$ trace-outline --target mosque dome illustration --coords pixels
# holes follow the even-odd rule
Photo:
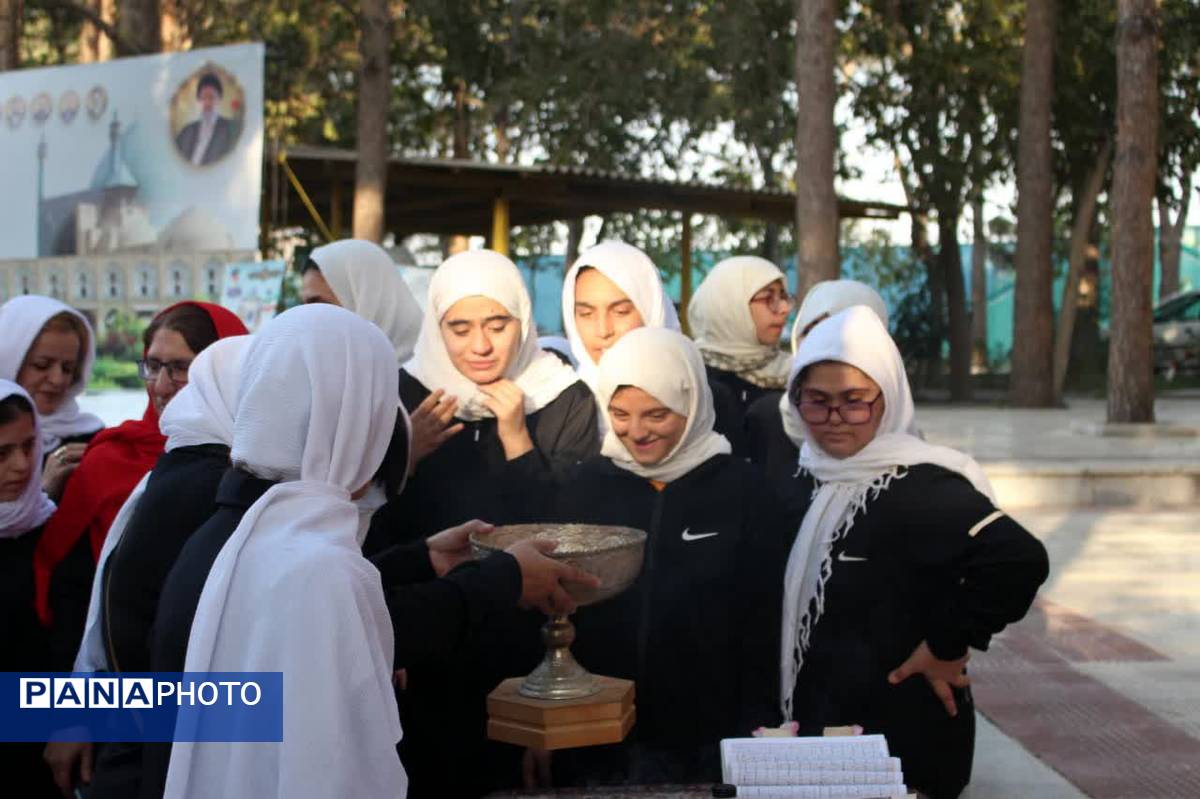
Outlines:
[[[121,122],[115,112],[109,127],[109,145],[94,168],[86,188],[80,191],[48,198],[44,194],[45,163],[50,154],[44,136],[38,146],[38,252],[39,256],[93,255],[152,248],[157,238],[146,208],[138,199],[139,181],[125,158]]]
[[[163,252],[195,252],[233,249],[233,238],[226,228],[204,209],[192,206],[181,213],[165,226],[158,238],[158,243]]]

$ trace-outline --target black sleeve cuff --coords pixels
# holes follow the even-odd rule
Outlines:
[[[959,659],[966,655],[968,650],[968,641],[961,635],[948,631],[938,631],[940,632],[928,634],[926,642],[930,650],[939,660],[950,661]]]
[[[389,547],[370,558],[381,574],[381,581],[384,587],[413,584],[435,579],[436,574],[429,556],[428,546],[424,540]]]
[[[508,608],[516,605],[521,596],[522,580],[520,567],[515,557],[505,552],[497,552],[479,561],[466,563],[451,571],[445,578],[457,584],[467,597],[474,617],[482,617],[490,609],[497,607]]]
[[[528,477],[533,478],[543,475],[550,471],[550,465],[546,458],[535,445],[531,450],[516,458],[506,461],[505,469],[510,476],[518,478]]]

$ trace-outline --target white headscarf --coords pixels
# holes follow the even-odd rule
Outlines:
[[[80,321],[86,331],[87,340],[83,343],[83,360],[78,366],[77,376],[54,413],[39,418],[44,453],[58,449],[64,439],[94,433],[103,428],[103,423],[97,416],[81,412],[75,399],[85,391],[95,359],[95,337],[90,324],[82,313],[53,298],[36,295],[25,295],[11,299],[0,307],[0,378],[15,382],[26,357],[46,323],[53,317],[61,313],[69,313]]]
[[[594,268],[614,283],[633,302],[646,327],[679,330],[680,326],[676,311],[664,289],[659,271],[652,260],[641,250],[623,242],[613,240],[597,244],[580,255],[565,276],[562,297],[562,321],[571,349],[578,364],[579,377],[595,391],[596,385],[596,365],[580,337],[575,322],[575,285],[580,270],[586,267]],[[602,416],[607,412],[602,407]]]
[[[220,339],[199,353],[188,369],[189,382],[170,402],[160,419],[160,430],[167,438],[166,451],[188,446],[211,444],[231,445],[242,358],[251,338],[244,335]],[[98,558],[84,632],[74,665],[75,672],[91,672],[110,669],[99,620],[102,587],[107,560],[120,542],[146,488],[151,473],[147,473],[128,496],[110,527]]]
[[[750,383],[764,388],[780,389],[785,385],[791,357],[776,346],[761,344],[748,304],[756,293],[777,280],[782,280],[786,287],[786,276],[774,263],[756,256],[740,256],[726,259],[715,265],[697,289],[689,305],[688,317],[693,335],[706,363],[715,368],[734,372]]]
[[[831,316],[856,305],[867,306],[876,313],[886,330],[889,318],[887,307],[882,298],[873,288],[856,280],[831,280],[818,282],[808,291],[799,310],[791,335],[792,352],[797,353],[803,338],[803,331],[823,317]],[[807,431],[794,414],[789,414],[789,399],[786,390],[779,401],[784,431],[797,448],[801,447]]]
[[[781,693],[785,717],[791,719],[791,697],[810,636],[824,608],[824,587],[833,569],[832,546],[845,535],[868,501],[887,489],[893,480],[900,478],[902,468],[920,464],[934,464],[963,475],[978,490],[996,501],[982,468],[968,456],[953,449],[932,445],[906,432],[912,425],[914,406],[901,355],[874,309],[857,305],[819,323],[804,340],[794,362],[788,385],[792,386],[806,367],[825,360],[847,363],[862,371],[880,386],[885,404],[881,422],[875,437],[863,450],[848,458],[838,459],[825,454],[810,436],[802,446],[799,464],[815,478],[818,484],[789,556],[785,574],[782,638]],[[795,424],[804,425],[796,408],[789,403],[787,412]]]
[[[660,462],[646,467],[638,463],[610,427],[604,436],[601,453],[616,465],[644,478],[668,482],[678,479],[716,455],[730,453],[731,446],[725,437],[714,432],[715,415],[712,396],[701,355],[693,342],[681,333],[668,329],[643,327],[630,331],[603,354],[598,371],[599,399],[606,413],[612,397],[621,386],[639,387],[675,412],[687,417],[684,434],[671,452]]]
[[[864,305],[876,312],[886,329],[889,324],[889,316],[886,304],[877,291],[869,286],[859,281],[847,279],[820,281],[813,285],[806,295],[797,314],[797,318],[792,330],[791,340],[793,353],[797,352],[803,336],[803,331],[823,316],[831,316],[856,305]]]
[[[413,358],[405,366],[405,370],[431,391],[441,389],[458,399],[457,418],[469,421],[492,417],[492,413],[483,403],[485,397],[474,383],[454,366],[442,338],[441,323],[443,317],[454,304],[467,297],[483,296],[500,303],[521,325],[521,335],[517,352],[503,375],[514,383],[524,392],[526,413],[533,413],[549,404],[578,379],[574,371],[554,355],[541,350],[529,295],[518,269],[507,257],[491,250],[475,250],[457,254],[444,261],[434,274],[430,283],[426,313]]]
[[[242,335],[219,339],[196,356],[188,370],[188,383],[170,402],[160,418],[159,429],[167,439],[166,452],[182,447],[212,444],[232,445],[234,421],[240,383],[242,359],[251,341],[251,336]]]
[[[20,496],[12,502],[0,502],[0,539],[10,539],[19,537],[30,531],[39,527],[54,513],[56,506],[44,493],[41,482],[42,445],[37,411],[33,401],[25,390],[13,381],[0,378],[0,402],[14,395],[22,397],[31,404],[35,437],[32,455],[32,466],[29,479]]]
[[[187,646],[187,671],[284,671],[284,723],[282,743],[176,743],[172,750],[165,795],[169,799],[242,795],[252,785],[256,795],[313,799],[336,796],[404,796],[407,780],[395,749],[401,730],[392,684],[393,634],[378,571],[363,557],[356,536],[358,512],[349,494],[368,482],[383,460],[396,418],[398,379],[393,347],[379,328],[336,306],[310,305],[289,310],[267,323],[255,336],[246,353],[232,449],[233,461],[256,475],[278,480],[247,512],[215,560],[200,598]],[[178,723],[185,730],[196,721],[183,708]]]
[[[411,356],[422,324],[422,311],[395,263],[383,248],[373,242],[355,239],[344,239],[316,248],[310,253],[310,260],[315,263],[342,306],[379,327],[393,343],[397,364],[404,364]]]

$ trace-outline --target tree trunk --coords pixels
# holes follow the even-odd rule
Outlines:
[[[1160,301],[1179,292],[1181,281],[1180,270],[1183,234],[1185,229],[1192,191],[1191,175],[1185,175],[1181,184],[1181,199],[1176,218],[1171,221],[1169,204],[1159,201],[1159,243],[1161,278],[1159,294]]]
[[[564,264],[564,274],[574,263],[578,258],[584,230],[584,218],[573,219],[568,222],[568,231],[566,257]]]
[[[798,260],[798,292],[803,293],[815,282],[838,278],[840,271],[838,244],[838,205],[834,187],[835,152],[837,143],[834,123],[836,22],[838,13],[837,0],[799,0],[797,9],[796,70],[798,105],[796,140],[796,179],[797,193],[796,216]]]
[[[181,13],[180,4],[181,0],[161,0],[160,32],[161,38],[161,48],[163,52],[179,52],[191,49],[192,41],[186,22]]]
[[[358,156],[356,170],[352,228],[354,237],[380,243],[385,232],[385,206],[389,142],[387,125],[391,93],[390,44],[390,18],[387,0],[362,0],[360,5],[359,36],[360,65],[358,78],[357,125]]]
[[[1105,140],[1091,170],[1082,185],[1074,188],[1074,217],[1072,226],[1067,276],[1064,283],[1057,327],[1055,331],[1053,358],[1053,379],[1055,404],[1061,404],[1068,369],[1080,294],[1080,283],[1089,250],[1099,196],[1103,188],[1112,152],[1111,138]]]
[[[766,222],[764,234],[760,255],[773,263],[779,264],[780,229],[780,224],[773,222]],[[754,150],[762,174],[764,188],[771,190],[777,188],[777,176],[771,154],[762,147],[755,145]]]
[[[0,71],[17,69],[19,65],[21,30],[23,15],[23,0],[0,0]]]
[[[509,109],[505,107],[496,112],[494,116],[494,130],[496,155],[499,163],[509,163],[512,150],[512,143],[509,136],[510,118]]]
[[[122,42],[139,53],[149,53],[160,52],[162,45],[161,22],[161,12],[158,0],[119,0],[118,9],[117,28]],[[134,54],[123,51],[123,55]]]
[[[971,303],[972,371],[986,371],[989,364],[988,341],[988,325],[987,262],[988,242],[984,217],[984,203],[980,194],[972,205],[973,229]]]
[[[469,146],[470,128],[467,89],[465,81],[460,78],[455,84],[455,113],[453,133],[453,158],[465,160],[470,158]],[[469,250],[469,236],[460,234],[450,236],[448,250],[451,255]]]
[[[780,226],[776,223],[768,222],[765,227],[764,236],[760,251],[761,257],[776,264],[779,264],[780,256]]]
[[[100,61],[100,42],[107,39],[100,30],[93,24],[85,20],[81,26],[79,40],[79,52],[78,59],[80,63],[91,63]],[[100,0],[80,0],[80,5],[88,8],[97,14],[101,13]]]
[[[1051,146],[1051,111],[1054,88],[1053,59],[1056,19],[1056,0],[1028,0],[1021,83],[1017,183],[1017,239],[1015,256],[1014,333],[1009,399],[1014,406],[1047,407],[1054,403],[1053,370],[1054,314],[1053,307],[1053,158]]]
[[[928,226],[928,215],[919,205],[915,189],[910,181],[910,172],[900,155],[899,147],[895,147],[894,164],[899,175],[910,217],[911,228],[911,250],[914,256],[925,267],[930,303],[930,315],[934,321],[931,332],[930,351],[932,355],[918,372],[920,378],[918,388],[927,387],[931,377],[941,375],[941,345],[945,324],[945,296],[939,263],[929,243]]]
[[[960,215],[958,208],[939,208],[938,215],[939,247],[938,252],[938,267],[944,282],[948,319],[948,335],[950,347],[950,399],[959,402],[971,400],[970,368],[971,334],[967,308],[965,283],[962,268],[961,252],[957,235],[957,228]]]
[[[1108,340],[1102,340],[1100,328],[1100,240],[1102,232],[1099,224],[1094,222],[1089,235],[1085,258],[1079,282],[1079,296],[1069,358],[1070,374],[1089,380],[1094,384],[1102,384],[1106,374]]]
[[[931,320],[929,350],[931,354],[925,375],[940,387],[944,374],[943,345],[947,339],[949,327],[947,321],[947,298],[945,270],[940,251],[935,252],[932,247],[927,245],[927,255],[924,260],[929,298],[929,313]]]
[[[1154,258],[1152,207],[1156,180],[1159,89],[1157,82],[1158,17],[1155,0],[1118,0],[1117,53],[1117,134],[1113,180],[1112,292],[1108,374],[1108,418],[1110,422],[1153,422],[1154,415],[1151,300]]]

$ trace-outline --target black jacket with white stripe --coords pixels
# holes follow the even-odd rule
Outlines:
[[[814,629],[793,694],[793,711],[803,734],[820,734],[822,727],[856,724],[887,737],[893,755],[901,758],[907,784],[933,797],[956,796],[969,781],[974,739],[974,709],[969,689],[955,690],[958,717],[950,718],[924,678],[917,675],[894,687],[887,682],[888,674],[902,664],[923,640],[939,659],[956,660],[971,648],[986,650],[992,636],[1024,616],[1049,572],[1045,547],[1013,519],[998,512],[990,500],[959,475],[937,466],[922,464],[907,469],[864,508],[844,537],[834,544],[832,572],[825,589],[825,608]],[[810,503],[815,485],[812,476],[803,472],[790,479],[785,495],[792,513],[791,542]]]

